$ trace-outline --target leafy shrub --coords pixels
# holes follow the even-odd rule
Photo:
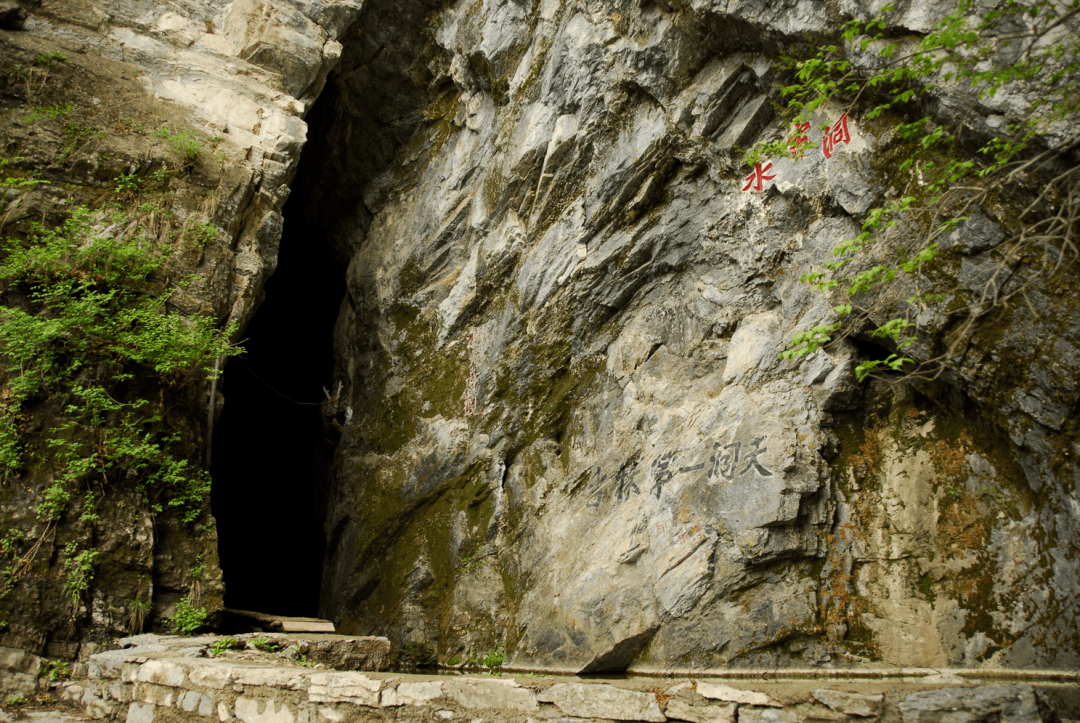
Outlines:
[[[38,679],[43,678],[50,681],[64,680],[70,678],[72,672],[72,668],[70,662],[52,660],[48,660],[38,669]]]
[[[129,612],[128,625],[131,634],[136,634],[142,631],[147,616],[151,606],[149,602],[139,599],[132,599],[128,601]]]
[[[210,651],[214,656],[221,655],[228,650],[242,646],[238,638],[226,636],[217,640],[211,645]]]
[[[176,612],[172,617],[166,619],[166,622],[172,625],[175,634],[185,636],[191,635],[204,625],[208,614],[204,608],[194,606],[189,598],[183,598],[177,603]]]
[[[24,404],[37,396],[62,394],[67,398],[48,445],[56,480],[37,509],[42,521],[57,521],[71,500],[71,492],[82,479],[136,479],[136,490],[146,493],[151,511],[161,511],[161,502],[149,503],[149,490],[170,490],[167,505],[183,508],[186,521],[194,520],[211,485],[207,472],[194,469],[184,455],[180,435],[164,431],[162,410],[143,398],[129,403],[115,398],[102,383],[74,381],[84,367],[105,365],[115,370],[110,381],[117,384],[133,377],[135,369],[155,376],[168,385],[179,386],[217,374],[215,360],[239,352],[227,342],[232,328],[219,331],[209,317],[184,317],[168,309],[170,291],[155,290],[149,277],[160,269],[166,259],[141,232],[124,237],[99,230],[108,222],[113,230],[130,222],[126,214],[107,216],[81,207],[60,227],[48,230],[38,227],[27,245],[10,239],[0,243],[7,256],[0,270],[0,279],[26,285],[33,309],[0,308],[0,346],[9,376],[0,409],[0,473],[8,477],[22,466],[17,419]]]
[[[68,62],[68,58],[63,53],[54,50],[38,55],[35,61],[37,65],[45,68],[49,68],[53,62]]]
[[[64,592],[71,597],[72,613],[72,619],[74,619],[78,611],[82,596],[88,589],[94,575],[93,562],[100,552],[92,550],[84,550],[75,555],[76,543],[69,543],[65,548],[65,554],[68,558],[66,565],[67,571],[64,586]]]
[[[40,119],[47,118],[53,119],[62,117],[70,114],[75,111],[75,106],[71,103],[65,103],[52,106],[36,106],[26,119],[27,122],[33,122]]]
[[[801,280],[819,292],[845,294],[827,322],[795,335],[783,358],[798,359],[843,336],[865,329],[897,352],[859,365],[855,371],[860,380],[884,368],[932,378],[963,353],[968,341],[993,313],[1022,300],[1033,285],[1047,286],[1080,257],[1076,221],[1080,213],[1080,174],[1075,173],[1075,132],[1080,105],[1080,39],[1073,21],[1079,6],[1023,0],[985,6],[963,0],[930,31],[912,40],[886,31],[893,5],[885,5],[874,19],[849,21],[835,44],[820,44],[798,57],[785,60],[788,83],[780,89],[787,105],[779,113],[797,129],[786,138],[757,144],[744,159],[751,165],[766,158],[787,155],[817,110],[834,101],[868,121],[888,117],[892,133],[885,172],[894,185],[895,199],[865,214],[860,235],[837,246],[824,271],[805,274]],[[990,253],[1006,281],[995,275],[979,290],[950,287],[922,272],[938,255],[938,243],[978,208],[994,208],[1007,235]],[[938,85],[972,88],[971,107],[1005,91],[1015,100],[1029,98],[1028,107],[1009,101],[1023,119],[1002,127],[983,143],[964,120],[951,125],[924,114]],[[948,341],[935,356],[916,363],[904,353],[916,342],[920,320],[942,314],[953,318]],[[873,265],[857,264],[860,254],[879,241],[896,242],[899,249]]]
[[[495,649],[489,652],[487,656],[480,661],[483,666],[490,668],[494,668],[501,667],[506,660],[505,652],[500,644]]]
[[[135,194],[139,192],[143,180],[134,174],[128,175],[121,175],[116,178],[114,182],[114,187],[117,193],[122,194]]]

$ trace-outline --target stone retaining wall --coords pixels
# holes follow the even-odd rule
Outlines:
[[[738,688],[706,679],[677,681],[639,678],[598,682],[563,677],[441,676],[404,675],[385,672],[336,670],[305,660],[323,641],[291,642],[296,636],[265,636],[270,642],[290,645],[283,654],[253,650],[254,636],[240,636],[241,649],[212,655],[213,637],[190,639],[140,636],[120,641],[124,648],[92,655],[87,665],[87,679],[62,685],[60,696],[84,708],[90,717],[137,723],[167,723],[171,721],[241,721],[245,723],[342,723],[346,721],[525,721],[689,721],[693,723],[796,723],[800,721],[900,721],[906,723],[953,721],[999,720],[1019,723],[1060,720],[1046,694],[1029,685],[1003,684],[962,687],[935,687],[929,682],[804,681],[801,685],[741,681]],[[385,639],[350,639],[357,647],[381,647]]]

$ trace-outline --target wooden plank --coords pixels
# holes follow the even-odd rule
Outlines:
[[[247,611],[231,609],[225,609],[221,612],[235,620],[243,620],[249,625],[260,627],[269,632],[312,633],[335,633],[333,622],[321,619],[306,617],[292,617],[280,616],[252,611]]]
[[[334,633],[335,629],[334,624],[330,621],[314,619],[282,618],[280,620],[284,632],[289,633],[303,632],[318,633]]]

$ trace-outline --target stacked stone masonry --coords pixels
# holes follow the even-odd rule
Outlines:
[[[60,685],[60,695],[92,718],[138,723],[178,721],[209,721],[253,723],[341,723],[345,721],[497,721],[511,723],[553,721],[688,721],[692,723],[795,723],[808,720],[919,723],[947,720],[957,722],[999,720],[1015,723],[1046,723],[1060,719],[1046,696],[1030,684],[948,686],[958,680],[911,677],[890,685],[876,684],[883,692],[850,692],[861,684],[816,681],[796,689],[742,682],[731,686],[717,681],[645,679],[596,683],[557,676],[425,676],[312,668],[286,663],[278,656],[210,655],[208,651],[218,638],[164,638],[146,635],[121,641],[122,649],[95,654],[87,663],[88,678]],[[1067,685],[1075,706],[1080,689]],[[359,646],[379,646],[378,640],[360,640]],[[290,641],[287,636],[271,638],[282,645]]]

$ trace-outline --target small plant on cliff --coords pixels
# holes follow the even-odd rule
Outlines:
[[[39,669],[37,678],[51,681],[65,680],[71,677],[72,669],[70,662],[63,661],[49,660],[44,663]]]
[[[141,599],[130,599],[128,603],[129,614],[128,619],[128,629],[131,634],[137,634],[142,631],[151,606],[149,602]]]
[[[505,652],[501,644],[491,651],[480,661],[482,665],[490,669],[498,668],[501,667],[506,660]]]
[[[189,598],[183,598],[178,601],[174,615],[166,619],[167,624],[172,625],[174,634],[185,636],[191,635],[204,626],[207,616],[207,612],[204,608],[195,606]]]
[[[457,569],[458,574],[465,574],[472,570],[481,566],[484,564],[483,559],[488,556],[483,553],[482,549],[478,549],[469,555],[462,557]]]
[[[500,643],[494,649],[490,650],[485,653],[473,651],[467,663],[468,665],[488,668],[490,672],[494,675],[496,669],[501,668],[506,659],[505,651]]]
[[[65,554],[68,558],[66,564],[67,573],[65,577],[64,592],[71,598],[71,616],[73,620],[77,617],[83,594],[88,590],[94,576],[93,562],[100,552],[93,550],[84,550],[76,554],[77,543],[69,543],[65,548]]]
[[[188,130],[179,131],[174,133],[167,128],[160,128],[152,135],[163,140],[177,159],[181,167],[188,167],[192,165],[205,148],[196,134]]]
[[[298,665],[305,667],[312,667],[313,663],[310,661],[305,653],[306,648],[306,644],[298,642],[282,650],[282,655]]]
[[[54,62],[68,62],[68,57],[61,52],[53,50],[39,55],[35,61],[36,65],[46,69],[50,68]]]
[[[931,31],[920,37],[899,38],[886,19],[896,9],[887,5],[874,20],[848,22],[837,42],[787,62],[791,83],[780,90],[787,103],[780,114],[797,128],[789,137],[757,145],[745,158],[750,163],[788,154],[803,143],[814,112],[836,102],[868,122],[887,117],[892,124],[892,148],[884,154],[893,197],[884,205],[866,212],[859,235],[838,245],[822,271],[803,275],[802,280],[823,293],[843,292],[844,299],[833,307],[833,318],[795,335],[785,358],[798,359],[843,336],[866,331],[896,352],[885,358],[866,361],[855,370],[860,380],[885,368],[932,379],[961,354],[981,324],[1012,304],[1027,303],[1036,319],[1040,314],[1027,296],[1032,289],[1061,281],[1064,272],[1080,255],[1077,236],[1080,217],[1080,169],[1072,159],[1080,143],[1076,122],[1080,107],[1080,42],[1075,27],[1080,1],[1008,0],[989,9],[964,0]],[[986,269],[976,286],[956,286],[929,266],[940,255],[941,243],[979,209],[994,209],[1005,236],[988,250],[998,266]],[[972,87],[972,107],[1003,90],[1030,103],[1019,120],[1005,124],[987,140],[979,141],[965,117],[945,123],[926,113],[939,87]],[[944,315],[953,319],[948,336],[917,364],[909,352],[918,343],[922,319]],[[874,244],[886,241],[903,250],[863,263]]]

